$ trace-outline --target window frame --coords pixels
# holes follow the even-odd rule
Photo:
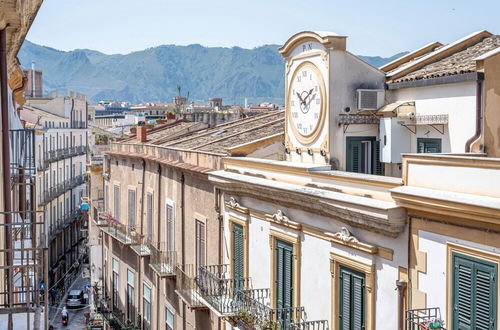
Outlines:
[[[151,286],[145,283],[143,283],[143,321],[144,319],[143,325],[143,329],[151,329],[152,313],[152,304],[151,306],[152,298],[152,291]],[[146,293],[146,288],[149,292],[149,299],[147,298]],[[147,302],[148,309],[148,313],[146,313],[146,304]]]
[[[339,314],[340,298],[339,287],[340,283],[339,278],[341,266],[342,267],[365,275],[365,304],[364,308],[365,316],[365,330],[374,330],[376,321],[375,318],[375,305],[376,273],[375,264],[366,264],[354,259],[353,259],[331,252],[330,255],[330,268],[332,280],[331,288],[332,292],[331,294],[332,308],[331,314],[332,316],[332,329],[339,329]]]
[[[418,139],[417,137],[417,148],[416,152],[419,153],[425,154],[425,144],[430,143],[434,143],[439,142],[439,151],[435,153],[442,153],[442,139],[440,138],[423,138],[419,137]],[[420,143],[424,143],[424,152],[419,152],[419,145]]]
[[[243,274],[244,278],[249,278],[249,239],[248,235],[249,231],[248,226],[250,225],[246,219],[240,219],[233,215],[229,216],[230,241],[230,249],[229,254],[230,266],[230,270],[231,278],[235,278],[234,265],[233,261],[234,259],[234,224],[239,225],[243,227],[243,241],[244,239],[243,246],[244,251],[243,255],[244,257],[243,266],[244,269]]]
[[[175,223],[176,221],[175,202],[169,199],[166,199],[165,206],[165,247],[166,251],[175,251]],[[168,217],[169,208],[171,208],[171,218],[170,223]]]
[[[271,276],[270,281],[271,295],[271,308],[276,308],[276,268],[276,257],[277,241],[281,241],[292,245],[293,266],[294,273],[292,277],[293,284],[292,305],[296,306],[300,306],[300,293],[301,269],[300,265],[301,255],[301,243],[299,234],[294,235],[290,233],[285,233],[274,228],[271,228],[269,237],[270,241],[270,262]]]
[[[195,217],[195,271],[198,275],[198,270],[201,266],[205,266],[207,264],[206,255],[207,248],[206,239],[206,225],[205,221],[201,220],[197,217]],[[201,237],[198,232],[199,225],[203,229]],[[203,262],[198,258],[203,257]],[[201,247],[201,241],[203,241],[203,247]]]
[[[384,164],[380,160],[380,142],[376,136],[346,136],[345,143],[345,169],[347,172],[367,174],[376,175],[384,175]],[[349,151],[349,145],[354,142],[358,142],[362,145],[365,143],[370,142],[370,149],[368,150],[370,154],[370,158],[368,162],[370,166],[370,172],[363,171],[355,172],[351,167],[350,163],[352,163],[353,155]],[[360,150],[360,156],[362,156],[362,150]],[[376,169],[380,166],[380,170]]]
[[[457,253],[474,258],[491,262],[496,265],[497,273],[497,279],[496,296],[497,300],[496,307],[496,326],[498,327],[499,323],[500,309],[500,305],[498,299],[500,295],[500,285],[498,277],[500,272],[500,255],[490,252],[457,244],[453,243],[447,243],[447,295],[446,299],[447,305],[447,310],[445,323],[451,325],[453,324],[453,308],[452,304],[453,300],[453,254]]]
[[[172,310],[167,307],[165,307],[165,326],[166,330],[171,330],[175,329],[175,313],[171,311]],[[169,324],[169,312],[172,316],[172,324]]]

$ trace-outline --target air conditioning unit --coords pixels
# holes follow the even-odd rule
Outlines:
[[[383,89],[357,89],[357,106],[358,110],[377,110],[381,108],[384,104],[384,100],[385,92]]]

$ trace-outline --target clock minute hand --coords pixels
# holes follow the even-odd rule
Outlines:
[[[310,89],[310,90],[304,99],[304,103],[306,99],[310,96],[314,89]]]

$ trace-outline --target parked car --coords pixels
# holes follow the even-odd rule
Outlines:
[[[67,298],[66,303],[67,307],[79,307],[84,306],[86,302],[85,299],[84,294],[82,290],[71,290],[68,295]]]

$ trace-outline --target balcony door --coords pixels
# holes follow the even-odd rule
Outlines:
[[[354,271],[344,267],[340,267],[339,286],[339,330],[361,330],[365,329],[365,275],[361,273]]]
[[[276,241],[275,269],[276,275],[276,291],[276,308],[289,308],[293,307],[293,248],[292,244],[279,240]]]
[[[238,224],[233,223],[232,229],[233,233],[233,250],[232,257],[234,285],[235,292],[241,289],[243,289],[244,285],[243,281],[244,275],[244,227]]]

